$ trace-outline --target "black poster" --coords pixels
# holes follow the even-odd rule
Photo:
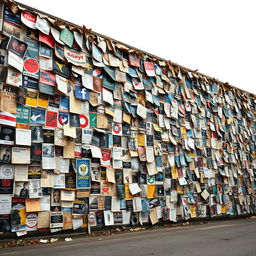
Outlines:
[[[103,211],[98,211],[96,212],[95,212],[97,224],[97,227],[104,227],[104,218]]]
[[[10,220],[10,215],[0,215],[0,232],[9,232],[11,231]]]
[[[1,125],[3,126],[0,126],[0,144],[13,145],[14,145],[15,129],[16,128],[5,126]]]
[[[44,143],[49,143],[53,144],[54,142],[54,130],[50,129],[43,129],[43,137]]]
[[[42,144],[36,143],[32,143],[31,146],[31,160],[34,161],[41,162],[42,158]]]
[[[28,88],[26,89],[30,89],[37,90],[38,88],[38,80],[34,78],[26,76],[25,74],[23,77],[23,81],[22,83],[23,87]]]
[[[68,188],[76,188],[76,176],[74,172],[72,173],[66,173],[65,176],[65,187]]]

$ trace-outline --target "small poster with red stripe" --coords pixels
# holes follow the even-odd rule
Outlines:
[[[121,124],[114,122],[113,121],[112,128],[112,134],[115,135],[122,136],[122,124]]]
[[[16,116],[10,113],[6,112],[0,112],[0,124],[14,127],[16,126]]]
[[[89,117],[85,115],[82,115],[81,113],[80,118],[80,127],[83,128],[90,128],[90,126]]]

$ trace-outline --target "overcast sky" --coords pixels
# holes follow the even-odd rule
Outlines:
[[[131,0],[127,1],[113,0],[42,0],[20,0],[20,2],[77,24],[84,25],[92,30],[171,61],[213,77],[250,92],[256,94],[255,78],[256,70],[256,17],[255,13],[256,1],[252,0],[183,0]]]

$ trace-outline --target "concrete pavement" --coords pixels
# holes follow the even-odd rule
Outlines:
[[[170,228],[162,228],[155,230],[148,230],[140,232],[120,234],[108,236],[104,236],[84,238],[77,238],[70,242],[60,242],[52,244],[46,244],[34,246],[9,248],[5,249],[0,249],[0,256],[16,256],[20,255],[25,256],[78,256],[82,255],[95,256],[126,256],[130,255],[139,256],[159,255],[164,256],[213,256],[217,255],[226,256],[256,256],[256,219],[233,219],[235,220],[218,221],[207,224]]]

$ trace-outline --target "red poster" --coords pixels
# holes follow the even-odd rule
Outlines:
[[[122,125],[118,123],[113,122],[112,125],[112,134],[115,135],[122,136]]]
[[[42,70],[40,70],[40,77],[39,82],[45,84],[53,86],[57,85],[56,84],[56,76],[55,74],[48,71]]]
[[[51,127],[57,127],[57,112],[55,111],[46,111],[46,126]]]
[[[89,123],[89,119],[86,115],[82,115],[81,113],[80,118],[80,127],[83,128],[90,128]]]
[[[107,167],[111,167],[110,161],[111,155],[111,150],[107,149],[101,149],[102,156],[101,161],[101,165]]]
[[[21,20],[24,24],[30,28],[35,29],[36,27],[36,16],[28,12],[24,11],[22,11],[21,16]]]
[[[146,62],[145,60],[144,64],[145,70],[147,75],[150,76],[155,76],[154,65],[154,63],[152,62]]]
[[[39,41],[44,43],[48,45],[49,47],[54,48],[54,41],[55,43],[53,36],[50,34],[48,35],[41,33],[40,32]]]
[[[37,75],[36,74],[39,70],[39,63],[34,59],[30,58],[26,58],[24,61],[24,69],[29,73],[33,74]]]

